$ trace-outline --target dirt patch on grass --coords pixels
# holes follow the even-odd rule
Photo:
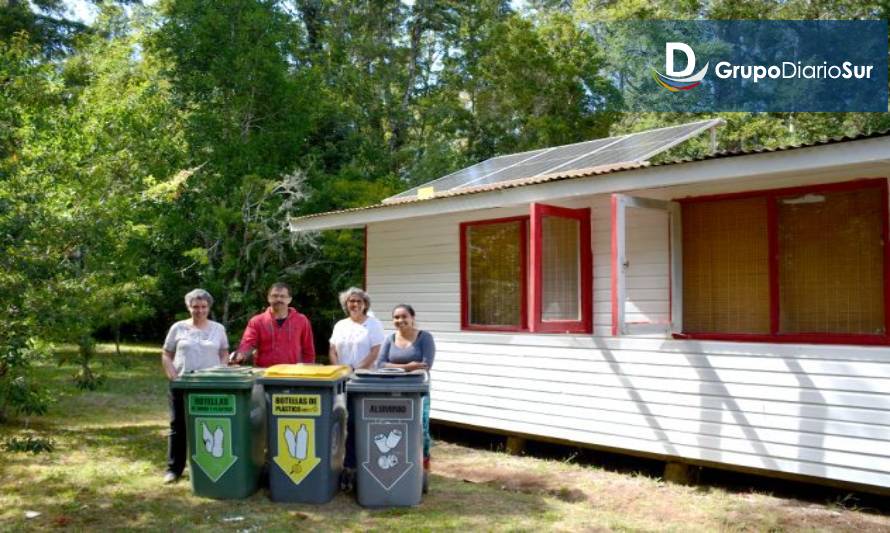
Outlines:
[[[468,469],[457,469],[457,472],[448,472],[449,477],[456,474],[463,482],[485,484],[500,490],[519,492],[530,494],[540,493],[552,496],[564,502],[576,503],[589,500],[589,495],[581,489],[562,484],[551,483],[545,475],[526,472],[507,472],[490,469],[485,469],[478,471],[472,471]]]

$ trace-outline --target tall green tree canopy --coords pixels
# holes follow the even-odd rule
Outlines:
[[[183,316],[182,293],[201,285],[217,297],[215,315],[236,337],[248,316],[264,307],[264,290],[273,280],[288,280],[295,288],[295,304],[311,316],[322,349],[327,330],[340,313],[334,293],[362,281],[362,233],[355,231],[327,232],[311,240],[297,240],[287,229],[286,216],[366,205],[492,156],[702,119],[685,113],[622,113],[623,99],[633,97],[621,83],[629,59],[616,55],[617,43],[642,38],[625,30],[595,31],[598,22],[655,18],[888,18],[886,2],[767,0],[748,2],[670,0],[567,1],[347,0],[161,0],[155,3],[96,1],[100,13],[94,22],[72,20],[61,0],[0,1],[0,303],[5,329],[0,330],[0,398],[40,396],[26,381],[13,395],[11,383],[25,374],[26,361],[42,350],[38,339],[80,342],[87,364],[93,338],[121,330],[157,340],[171,320]],[[727,120],[718,137],[720,149],[772,146],[890,128],[889,113],[713,113]],[[685,143],[664,157],[698,155],[709,149],[706,138]]]

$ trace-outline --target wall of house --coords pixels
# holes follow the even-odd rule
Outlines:
[[[424,219],[373,224],[368,229],[368,287],[376,314],[385,322],[392,306],[403,301],[416,306],[418,326],[435,334],[438,350],[433,379],[432,415],[435,419],[591,444],[818,477],[890,488],[890,348],[675,340],[661,337],[610,337],[610,212],[608,196],[576,198],[555,204],[567,207],[591,206],[594,265],[594,335],[460,332],[459,222],[527,214],[527,206],[428,217]],[[628,219],[628,318],[637,321],[665,320],[668,307],[666,220],[648,212]],[[646,191],[648,196],[666,198],[740,190],[744,184],[725,184],[676,190]],[[763,181],[770,188],[829,180],[820,176],[792,177]]]

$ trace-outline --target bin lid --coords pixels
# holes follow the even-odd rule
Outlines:
[[[428,373],[424,370],[416,370],[408,372],[400,368],[383,368],[375,370],[357,369],[354,373],[352,379],[347,385],[347,390],[351,392],[417,392],[426,393],[429,389],[429,382]]]
[[[269,367],[262,376],[267,379],[286,379],[336,381],[348,376],[351,368],[347,365],[325,365],[303,364],[280,364]]]
[[[226,389],[247,389],[253,387],[255,379],[261,375],[261,370],[250,367],[232,367],[219,366],[185,373],[171,383],[171,388],[185,389],[211,389],[215,388]]]

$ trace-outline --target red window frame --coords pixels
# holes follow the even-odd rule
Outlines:
[[[593,333],[593,264],[591,242],[590,208],[573,209],[534,203],[530,207],[530,215],[471,221],[460,223],[460,290],[461,330],[473,331],[531,332],[538,333]],[[520,269],[521,297],[520,326],[487,325],[473,324],[469,322],[469,283],[466,266],[468,257],[467,230],[472,226],[503,223],[521,221],[522,233],[529,235],[527,239],[522,239],[520,243],[521,264]],[[578,220],[580,225],[579,248],[581,287],[581,319],[573,321],[545,321],[541,319],[543,298],[542,289],[542,268],[543,238],[542,220],[544,216],[556,216]]]
[[[837,183],[743,192],[676,199],[681,203],[703,202],[758,197],[766,197],[768,207],[767,217],[769,256],[770,334],[720,333],[706,333],[686,332],[674,334],[674,338],[691,339],[791,343],[885,345],[890,344],[890,247],[887,242],[890,231],[890,221],[888,221],[888,184],[886,178],[869,178]],[[882,227],[884,299],[884,335],[861,334],[808,333],[784,334],[779,331],[780,294],[779,265],[780,255],[778,233],[777,197],[821,192],[825,193],[866,189],[873,188],[879,190],[882,198]]]
[[[522,235],[528,234],[529,216],[516,216],[494,219],[466,222],[460,224],[460,280],[461,316],[461,329],[472,331],[496,331],[515,332],[528,331],[528,239],[520,238],[520,273],[521,295],[520,326],[488,325],[472,324],[469,320],[469,283],[466,266],[468,257],[467,242],[467,231],[469,227],[484,225],[504,223],[519,221]]]
[[[590,208],[572,209],[542,204],[531,203],[530,231],[532,276],[531,275],[531,332],[568,333],[592,333],[592,295],[593,291]],[[580,306],[581,316],[580,320],[546,321],[542,320],[543,294],[543,274],[542,270],[543,260],[543,220],[544,216],[550,216],[578,220],[580,229],[579,236],[579,246]]]

